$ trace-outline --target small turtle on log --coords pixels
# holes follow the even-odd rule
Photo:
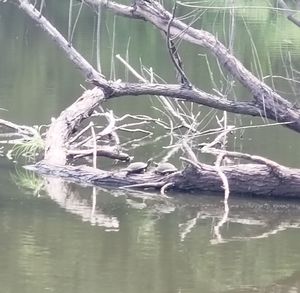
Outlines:
[[[157,174],[162,175],[167,175],[178,171],[178,170],[173,164],[166,162],[164,163],[159,163],[156,168],[154,172]]]
[[[132,174],[139,174],[145,172],[152,162],[153,160],[151,157],[146,163],[144,162],[134,162],[127,166],[129,167],[123,170],[127,172],[127,175]]]

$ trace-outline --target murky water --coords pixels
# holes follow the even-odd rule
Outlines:
[[[54,178],[42,179],[24,171],[20,165],[0,156],[0,293],[67,292],[165,292],[298,292],[300,288],[300,202],[273,201],[266,199],[230,198],[228,222],[214,234],[214,230],[224,213],[222,199],[219,195],[199,194],[188,195],[176,194],[166,199],[155,193],[129,192],[116,189],[110,190],[80,186]],[[0,3],[0,99],[1,117],[23,124],[46,124],[82,93],[81,84],[87,86],[80,74],[36,27],[13,6]],[[273,10],[264,8],[266,1],[239,1],[235,11],[235,18],[233,50],[246,66],[290,99],[295,102],[300,88],[277,76],[283,75],[297,79],[300,61],[300,46],[299,29]],[[161,35],[144,23],[116,18],[115,42],[113,47],[111,36],[114,20],[111,14],[102,14],[101,65],[105,75],[124,79],[125,68],[115,59],[115,70],[111,70],[111,51],[124,57],[128,45],[130,63],[137,68],[152,66],[154,71],[167,81],[174,81],[174,75]],[[282,127],[243,130],[231,144],[235,149],[266,156],[286,165],[299,167],[300,159],[297,155],[300,144],[299,135]],[[183,44],[182,50],[186,70],[193,81],[201,80],[201,87],[212,93],[214,88],[222,92],[222,75],[216,73],[213,84],[208,73],[208,63],[215,73],[218,67],[212,59],[203,57],[204,52]],[[210,9],[194,24],[218,33],[218,37],[228,44],[228,31],[224,30],[224,25],[230,22],[229,9],[221,9],[225,1],[202,1],[197,4],[207,8],[212,3],[219,9]],[[96,56],[93,34],[95,17],[88,9],[83,9],[73,43],[90,60],[95,60]],[[160,105],[153,99],[142,97],[130,97],[111,101],[105,105],[117,114],[134,113],[158,115],[152,107]],[[63,32],[67,31],[67,1],[47,1],[47,13]],[[169,144],[168,138],[129,151],[139,160],[167,151],[161,148]],[[238,125],[265,124],[262,120],[246,117],[237,120]],[[237,98],[246,98],[249,94],[237,86],[234,93]],[[205,114],[208,110],[202,107],[194,110]],[[156,129],[156,136],[164,134],[164,130]],[[171,159],[180,166],[176,156]],[[110,162],[104,161],[105,167],[110,167]],[[230,115],[230,124],[235,117]],[[135,80],[129,73],[128,79]],[[227,1],[229,7],[234,1]],[[245,4],[248,9],[240,9]]]

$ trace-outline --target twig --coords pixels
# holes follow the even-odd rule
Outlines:
[[[68,37],[67,37],[70,47],[72,43],[71,33],[72,19],[73,4],[73,0],[69,0],[69,6],[68,21]]]
[[[90,80],[93,79],[97,81],[102,84],[102,88],[108,86],[107,80],[103,78],[103,75],[96,71],[88,61],[72,47],[70,47],[69,43],[57,29],[44,17],[40,17],[39,12],[34,9],[34,6],[27,1],[18,0],[17,2],[19,3],[18,8],[24,12],[42,28],[55,42],[66,54],[69,59],[83,72],[86,78]]]
[[[97,69],[101,74],[101,49],[100,45],[101,33],[101,7],[99,4],[98,8],[97,19],[97,26],[96,43],[96,51],[97,65]]]
[[[119,148],[115,148],[108,146],[102,146],[97,148],[97,156],[101,156],[106,157],[113,159],[117,159],[121,161],[127,161],[130,159],[129,155],[125,153],[117,149]],[[76,159],[83,157],[90,156],[94,154],[94,149],[82,149],[84,150],[78,149],[72,149],[67,151],[67,156],[72,156]]]
[[[84,128],[75,136],[69,140],[70,145],[71,144],[77,140],[80,136],[88,130],[90,129],[91,125],[90,123],[89,125]]]
[[[150,124],[149,123],[148,121],[143,121],[139,122],[131,123],[121,125],[121,126],[116,127],[116,130],[122,128],[126,128],[134,126],[142,125],[146,124]]]
[[[125,142],[120,146],[124,147],[130,144],[133,145],[133,143],[137,143],[138,142],[143,141],[143,142],[139,144],[135,144],[135,146],[133,147],[130,148],[132,149],[136,149],[134,148],[145,146],[150,144],[154,145],[153,144],[159,141],[168,136],[169,135],[165,135],[161,136],[155,138],[150,141],[145,141],[145,139],[152,136],[152,134],[148,134],[140,138],[134,139],[130,139],[130,141]]]
[[[116,121],[113,114],[113,111],[109,111],[109,112],[103,114],[109,123],[107,127],[105,128],[99,133],[97,135],[98,138],[110,134],[115,128]]]
[[[17,131],[19,135],[27,135],[33,136],[38,135],[38,131],[33,127],[31,127],[23,125],[19,125],[9,121],[3,120],[5,119],[0,119],[0,126],[1,124],[9,128],[13,129]]]
[[[121,121],[125,119],[130,118],[136,120],[141,120],[145,121],[146,120],[151,120],[149,121],[155,120],[149,116],[145,115],[143,115],[139,114],[139,115],[126,114],[121,117],[117,118],[116,117],[116,121]]]
[[[225,224],[228,219],[229,209],[228,200],[230,192],[228,180],[226,176],[220,167],[223,159],[224,159],[224,154],[220,153],[217,158],[215,165],[216,170],[220,177],[223,183],[224,193],[224,213],[222,218],[218,223],[218,224],[214,226],[214,233],[217,238],[218,243],[222,242],[222,238],[220,230],[223,225]]]
[[[198,160],[195,154],[191,148],[185,140],[182,142],[182,146],[187,153],[191,161],[192,161],[197,165],[199,164]]]
[[[128,185],[120,187],[121,189],[134,188],[158,188],[162,186],[164,184],[160,182],[151,182],[153,183],[149,182],[151,183],[146,183],[136,184]]]
[[[201,164],[196,162],[194,162],[194,161],[184,157],[180,157],[180,160],[185,161],[192,165],[198,169],[202,169]]]
[[[166,184],[162,186],[160,191],[161,195],[168,198],[168,197],[165,193],[166,189],[172,186],[174,186],[174,183],[170,182],[168,183],[166,183]]]
[[[39,13],[39,17],[43,16],[42,15],[42,8],[43,10],[45,0],[41,0],[40,8]]]
[[[243,153],[231,151],[221,150],[213,148],[211,148],[210,150],[209,148],[209,153],[214,154],[221,154],[225,157],[230,157],[239,158],[247,160],[266,165],[267,166],[271,169],[271,171],[279,177],[283,177],[285,173],[285,167],[269,159],[260,156],[247,154],[248,153]]]
[[[169,161],[170,158],[176,153],[180,150],[180,145],[178,145],[173,147],[172,147],[163,158],[161,161],[161,162],[165,162]]]
[[[279,0],[277,1],[278,5],[281,9],[286,15],[289,20],[299,27],[300,27],[300,21],[298,19],[294,17],[295,11],[289,9],[289,8],[286,3],[283,0]]]
[[[121,126],[119,127],[118,128],[118,129],[123,131],[130,132],[139,132],[149,135],[153,135],[153,132],[148,131],[141,129],[129,129],[125,127]]]
[[[188,79],[183,69],[182,62],[175,45],[173,41],[170,37],[171,36],[170,31],[171,26],[173,21],[174,20],[177,6],[177,1],[175,0],[172,13],[172,17],[170,19],[168,23],[166,35],[167,43],[167,47],[172,61],[176,69],[179,76],[180,76],[180,80],[183,85],[184,86],[188,88],[192,88],[192,85]]]
[[[173,116],[177,118],[181,121],[182,125],[188,129],[190,129],[194,132],[196,132],[196,130],[192,128],[191,127],[185,120],[182,116],[177,113],[167,98],[161,95],[157,95],[162,103]],[[131,66],[118,54],[116,57],[118,59],[129,69],[129,71],[141,81],[144,83],[148,83],[148,81],[142,76]]]
[[[201,152],[209,152],[209,149],[216,145],[216,144],[220,143],[221,139],[234,129],[234,126],[227,126],[227,129],[223,129],[225,130],[221,132],[213,141],[208,144],[206,144],[203,148],[202,146]]]
[[[121,64],[122,62],[124,66],[125,65],[130,72],[141,81],[145,83],[149,82],[135,70],[129,63],[120,56],[120,54],[117,54],[116,57],[120,62],[121,60]]]
[[[75,19],[71,35],[71,42],[72,42],[75,31],[79,18],[83,5],[83,2],[81,2],[77,15]],[[101,75],[101,71],[99,71],[100,73]]]
[[[101,116],[103,116],[108,120],[109,124],[100,132],[96,135],[96,138],[97,140],[107,135],[112,134],[114,137],[116,142],[119,142],[119,139],[116,133],[115,132],[115,123],[116,121],[113,116],[113,112],[111,111],[110,111],[106,113],[101,113]],[[91,137],[88,137],[74,145],[73,147],[76,148],[83,146],[83,145],[88,143],[91,139]],[[85,127],[87,128],[86,130],[90,128],[90,126]],[[98,115],[100,115],[99,113]],[[73,140],[74,142],[74,139]]]
[[[91,131],[93,139],[94,146],[93,151],[93,167],[96,168],[97,168],[97,141],[94,129],[94,125],[93,122],[90,122],[91,127]]]
[[[216,170],[220,177],[223,183],[223,187],[225,192],[224,193],[224,202],[227,202],[229,197],[230,192],[229,187],[228,179],[227,178],[223,171],[222,172],[221,167],[220,169],[221,163],[224,158],[225,154],[224,153],[220,153],[222,154],[219,154],[215,163],[215,166]]]

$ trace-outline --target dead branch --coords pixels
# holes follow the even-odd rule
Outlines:
[[[83,119],[88,118],[97,105],[103,100],[104,96],[103,91],[97,87],[92,90],[87,90],[77,101],[65,110],[64,110],[56,120],[52,122],[51,126],[47,132],[45,154],[44,160],[50,164],[64,165],[67,163],[67,159],[69,144],[69,139],[71,135],[76,129],[79,125]]]
[[[289,7],[288,6],[285,2],[284,0],[278,0],[277,2],[278,8],[279,6],[287,17],[287,19],[291,21],[293,23],[299,27],[300,27],[300,20],[299,20],[294,16],[295,12],[290,11]]]
[[[170,28],[175,17],[176,10],[177,6],[177,4],[176,0],[175,1],[173,9],[172,16],[169,21],[166,34],[167,44],[168,50],[172,61],[177,71],[177,74],[182,85],[188,88],[192,88],[192,85],[188,79],[183,69],[182,61],[180,57],[174,42],[171,38],[170,33]]]
[[[172,14],[167,11],[157,2],[153,0],[148,1],[138,0],[136,7],[131,13],[137,18],[147,20],[160,30],[167,33],[169,29],[170,35],[174,37],[180,35],[183,40],[198,45],[207,49],[216,57],[222,66],[238,80],[246,88],[252,93],[254,99],[246,106],[245,110],[249,106],[254,106],[256,114],[248,112],[248,115],[259,116],[264,116],[270,119],[280,122],[291,122],[286,126],[299,132],[300,130],[300,111],[294,108],[292,104],[275,92],[268,86],[257,78],[248,70],[243,66],[241,62],[228,52],[227,48],[209,32],[192,28],[181,21],[175,18],[170,22],[172,18]],[[84,0],[88,3],[92,2],[93,5],[103,5],[115,12],[119,12],[120,6],[116,5],[112,0],[107,6],[104,0]],[[238,113],[234,106],[226,109],[217,106],[216,108],[231,112]],[[123,16],[132,17],[124,12]],[[122,6],[125,11],[130,8]],[[161,95],[170,96],[165,93]],[[216,99],[216,95],[212,98]],[[241,114],[247,114],[245,112]]]
[[[126,162],[130,160],[130,159],[129,155],[119,150],[118,147],[105,146],[101,146],[96,148],[96,154],[97,156],[106,157],[111,159],[115,159]],[[71,149],[67,151],[67,156],[76,159],[88,156],[92,156],[94,151],[94,149]]]
[[[20,136],[24,138],[31,137],[39,135],[38,130],[33,127],[31,127],[23,125],[19,125],[9,121],[2,119],[0,119],[0,125],[2,125],[15,131],[16,132],[6,134],[6,133],[3,134],[4,138],[6,135],[16,135]]]
[[[207,93],[196,88],[190,89],[183,88],[179,85],[145,84],[140,84],[116,82],[108,81],[87,62],[74,48],[69,46],[67,40],[43,17],[39,17],[38,11],[30,4],[26,1],[18,0],[19,8],[32,18],[36,24],[46,31],[59,47],[64,50],[70,60],[81,70],[88,80],[92,81],[96,85],[103,89],[104,95],[106,99],[128,95],[144,95],[146,94],[167,96],[212,107],[218,109],[235,113],[257,116],[263,115],[278,122],[289,123],[285,126],[300,132],[300,111],[265,84],[252,75],[236,58],[229,53],[225,46],[221,43],[211,34],[205,31],[192,28],[175,18],[172,22],[170,28],[170,34],[174,36],[181,34],[182,39],[206,48],[214,54],[222,65],[249,90],[253,94],[254,100],[249,102],[240,102],[227,99]],[[124,15],[139,18],[146,19],[162,31],[167,32],[167,28],[172,15],[163,8],[159,3],[152,0],[148,2],[141,0],[137,1],[137,9],[133,11],[132,7],[117,4],[111,1],[97,0],[85,0],[85,2],[94,5],[103,5],[110,8],[116,12],[120,12],[120,9],[124,9]]]
[[[186,192],[192,191],[194,192],[211,192],[224,193],[223,183],[215,167],[201,163],[201,168],[196,168],[189,165],[184,170],[165,176],[156,174],[151,170],[142,174],[134,174],[127,176],[123,169],[114,172],[97,169],[85,166],[65,166],[51,165],[41,162],[33,166],[27,167],[46,175],[58,176],[72,181],[101,186],[112,186],[117,187],[143,184],[148,188],[152,187],[157,188],[172,182],[172,190]],[[227,178],[231,194],[248,194],[258,196],[278,198],[299,198],[300,190],[300,170],[285,167],[280,177],[273,173],[268,166],[261,164],[238,164],[240,165],[222,166],[220,168]]]

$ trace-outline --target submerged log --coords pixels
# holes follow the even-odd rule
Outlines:
[[[206,192],[212,192],[223,193],[223,183],[215,167],[205,164],[201,164],[199,169],[189,165],[185,169],[169,175],[160,175],[155,173],[151,170],[141,174],[133,174],[127,175],[127,172],[123,170],[113,171],[107,171],[85,166],[63,166],[51,165],[41,162],[35,165],[25,167],[28,169],[33,170],[41,174],[61,177],[71,181],[99,186],[146,188],[160,189],[167,185],[172,191],[189,192],[197,193]],[[227,177],[231,194],[239,195],[240,194],[257,196],[283,198],[300,198],[300,169],[283,168],[280,174],[272,170],[269,166],[261,164],[238,164],[240,165],[225,166],[221,167],[222,171]]]

